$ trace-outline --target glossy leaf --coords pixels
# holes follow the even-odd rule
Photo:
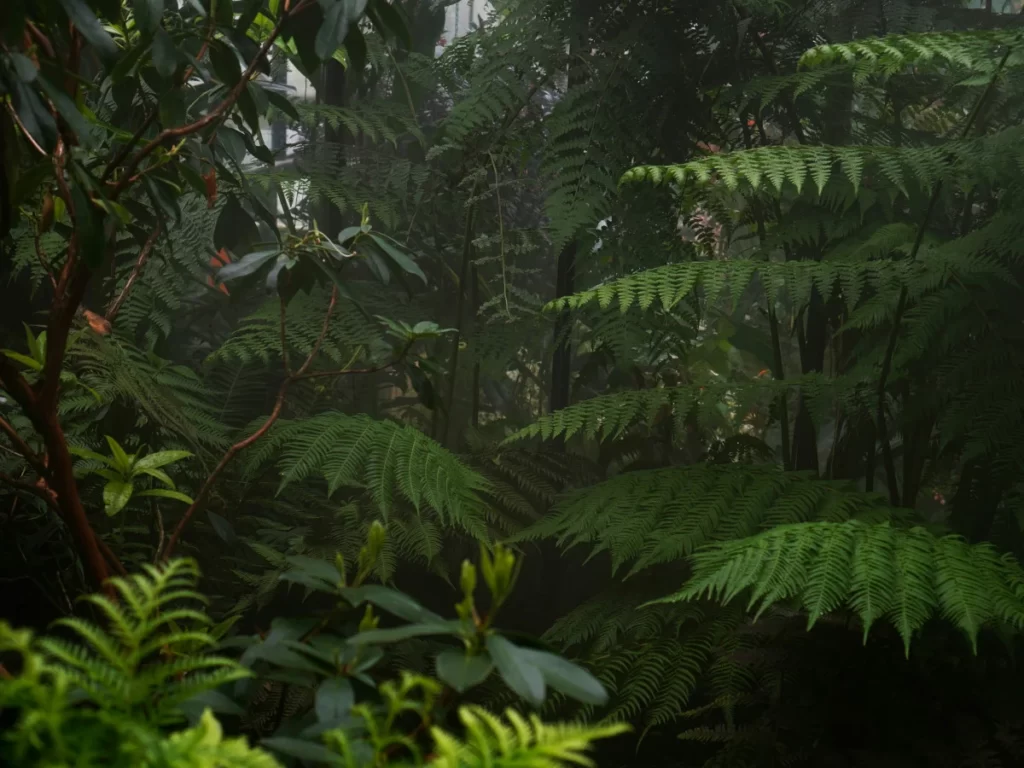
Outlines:
[[[178,491],[162,488],[143,490],[136,495],[142,497],[150,497],[163,498],[182,502],[188,504],[193,504],[193,499],[187,495]]]
[[[426,276],[421,269],[410,256],[394,246],[383,237],[371,232],[370,236],[373,240],[399,268],[408,273],[417,276],[426,284],[427,280]]]
[[[109,58],[117,55],[118,49],[114,41],[106,31],[97,17],[83,0],[58,0],[72,22],[86,39],[96,50],[101,56]]]
[[[351,709],[355,702],[355,695],[351,681],[343,677],[336,677],[325,680],[317,689],[315,697],[315,711],[318,721],[329,723],[338,723],[349,715]]]
[[[352,587],[341,590],[342,596],[356,607],[364,602],[369,602],[407,621],[426,623],[440,623],[445,621],[442,617],[423,607],[417,602],[406,595],[379,585],[368,585],[360,587]]]
[[[144,32],[148,34],[152,33],[159,27],[162,14],[164,10],[164,0],[133,0],[132,6],[134,10],[136,22],[139,28]]]
[[[134,487],[132,483],[119,480],[112,480],[106,484],[103,490],[103,498],[105,511],[108,516],[114,516],[124,509],[130,500],[134,491]]]
[[[546,683],[555,689],[578,701],[593,705],[602,705],[608,702],[608,693],[601,684],[592,674],[582,667],[558,656],[547,652],[525,648],[518,648],[519,654],[541,671]]]
[[[436,661],[436,671],[439,678],[461,694],[470,688],[480,684],[488,677],[494,666],[489,656],[485,654],[469,655],[462,651],[450,649],[439,654]]]
[[[356,644],[391,643],[417,637],[458,634],[463,626],[456,619],[444,622],[434,623],[420,623],[410,624],[395,628],[370,630],[358,633],[349,639],[349,643]]]
[[[487,649],[499,672],[509,688],[531,704],[538,707],[543,703],[546,690],[545,680],[542,673],[522,651],[521,649],[499,635],[492,635],[487,638]]]
[[[156,469],[194,456],[191,452],[183,450],[168,450],[150,453],[136,460],[134,466],[136,470]]]
[[[226,265],[218,271],[218,278],[222,281],[237,279],[253,273],[278,256],[279,252],[275,250],[266,250],[248,254],[238,261]]]
[[[316,36],[315,45],[315,52],[319,59],[328,60],[341,45],[347,35],[350,21],[346,0],[334,0],[333,4],[326,11],[323,22]]]

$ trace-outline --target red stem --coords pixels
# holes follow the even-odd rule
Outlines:
[[[105,318],[108,322],[113,322],[127,297],[129,292],[138,278],[151,252],[162,229],[162,225],[159,221],[156,226],[145,242],[129,277],[120,293],[107,310]]]

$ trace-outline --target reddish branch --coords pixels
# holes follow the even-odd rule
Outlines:
[[[273,409],[264,422],[253,434],[230,447],[212,472],[203,483],[193,502],[186,511],[173,532],[162,555],[162,559],[166,560],[173,554],[182,533],[195,513],[206,500],[219,477],[234,458],[265,435],[279,418],[283,410],[288,389],[293,382],[312,378],[370,374],[390,368],[404,357],[408,347],[404,348],[394,359],[384,364],[360,369],[348,369],[318,372],[308,372],[326,336],[331,318],[337,301],[337,289],[335,288],[326,312],[321,332],[311,351],[300,368],[294,373],[288,373],[286,368],[286,376],[279,389]],[[284,339],[284,331],[282,327],[282,339]],[[282,312],[282,326],[284,321],[284,316]]]
[[[115,319],[130,291],[139,276],[151,253],[162,228],[162,224],[158,222],[156,226],[145,242],[141,250],[130,275],[120,293],[107,309],[105,319],[112,324]]]

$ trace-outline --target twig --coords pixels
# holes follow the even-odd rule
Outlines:
[[[161,557],[165,561],[172,555],[185,527],[209,495],[218,478],[237,455],[257,441],[267,433],[281,415],[289,386],[294,382],[302,380],[330,376],[356,375],[377,372],[393,366],[403,359],[409,348],[408,343],[394,359],[385,364],[368,368],[340,370],[309,373],[309,369],[325,339],[337,300],[338,293],[336,287],[333,291],[320,334],[313,348],[300,368],[293,374],[287,376],[282,382],[277,395],[273,409],[264,422],[253,434],[231,446],[226,452],[212,472],[203,483],[194,499],[175,528]]]
[[[158,221],[156,226],[143,245],[135,264],[122,290],[108,308],[105,314],[105,318],[108,322],[113,323],[127,297],[129,292],[138,278],[149,257],[162,230],[162,222]]]
[[[35,140],[26,128],[17,114],[9,101],[5,102],[7,110],[26,138],[38,153],[45,157],[49,155]]]

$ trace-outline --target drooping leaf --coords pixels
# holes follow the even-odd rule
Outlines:
[[[387,643],[396,642],[416,637],[443,635],[457,635],[463,626],[456,620],[435,623],[416,623],[394,628],[370,630],[358,633],[349,639],[349,643],[356,644]]]
[[[118,49],[114,41],[104,28],[94,13],[83,0],[58,0],[72,22],[85,38],[97,51],[100,55],[106,58],[111,58],[117,55]]]
[[[585,704],[600,705],[607,703],[608,693],[597,679],[583,667],[548,652],[525,648],[520,648],[519,653],[540,670],[547,684],[570,697]]]
[[[153,497],[162,498],[179,501],[188,504],[193,504],[193,499],[187,495],[178,491],[162,488],[156,488],[139,492],[136,496],[145,497]]]
[[[407,621],[423,623],[441,623],[445,620],[438,615],[422,606],[410,597],[394,590],[378,585],[364,585],[366,586],[345,588],[341,591],[344,598],[356,606],[364,602],[369,602]]]
[[[348,715],[355,702],[355,695],[351,681],[343,677],[336,677],[325,680],[318,688],[315,697],[315,711],[318,721],[326,723],[338,723]]]
[[[439,678],[460,693],[483,682],[489,675],[493,668],[492,660],[485,654],[469,655],[462,651],[450,649],[442,652],[438,655],[436,662],[436,670]]]
[[[134,465],[135,469],[140,470],[153,469],[160,468],[193,456],[190,451],[180,450],[167,450],[150,453],[136,460]]]
[[[159,26],[164,9],[164,0],[133,0],[133,6],[136,22],[139,28],[145,33],[150,34],[154,32]]]
[[[520,648],[499,635],[492,635],[487,638],[487,650],[496,667],[509,688],[534,706],[539,707],[544,701],[546,690],[545,679],[540,669],[524,654]]]

